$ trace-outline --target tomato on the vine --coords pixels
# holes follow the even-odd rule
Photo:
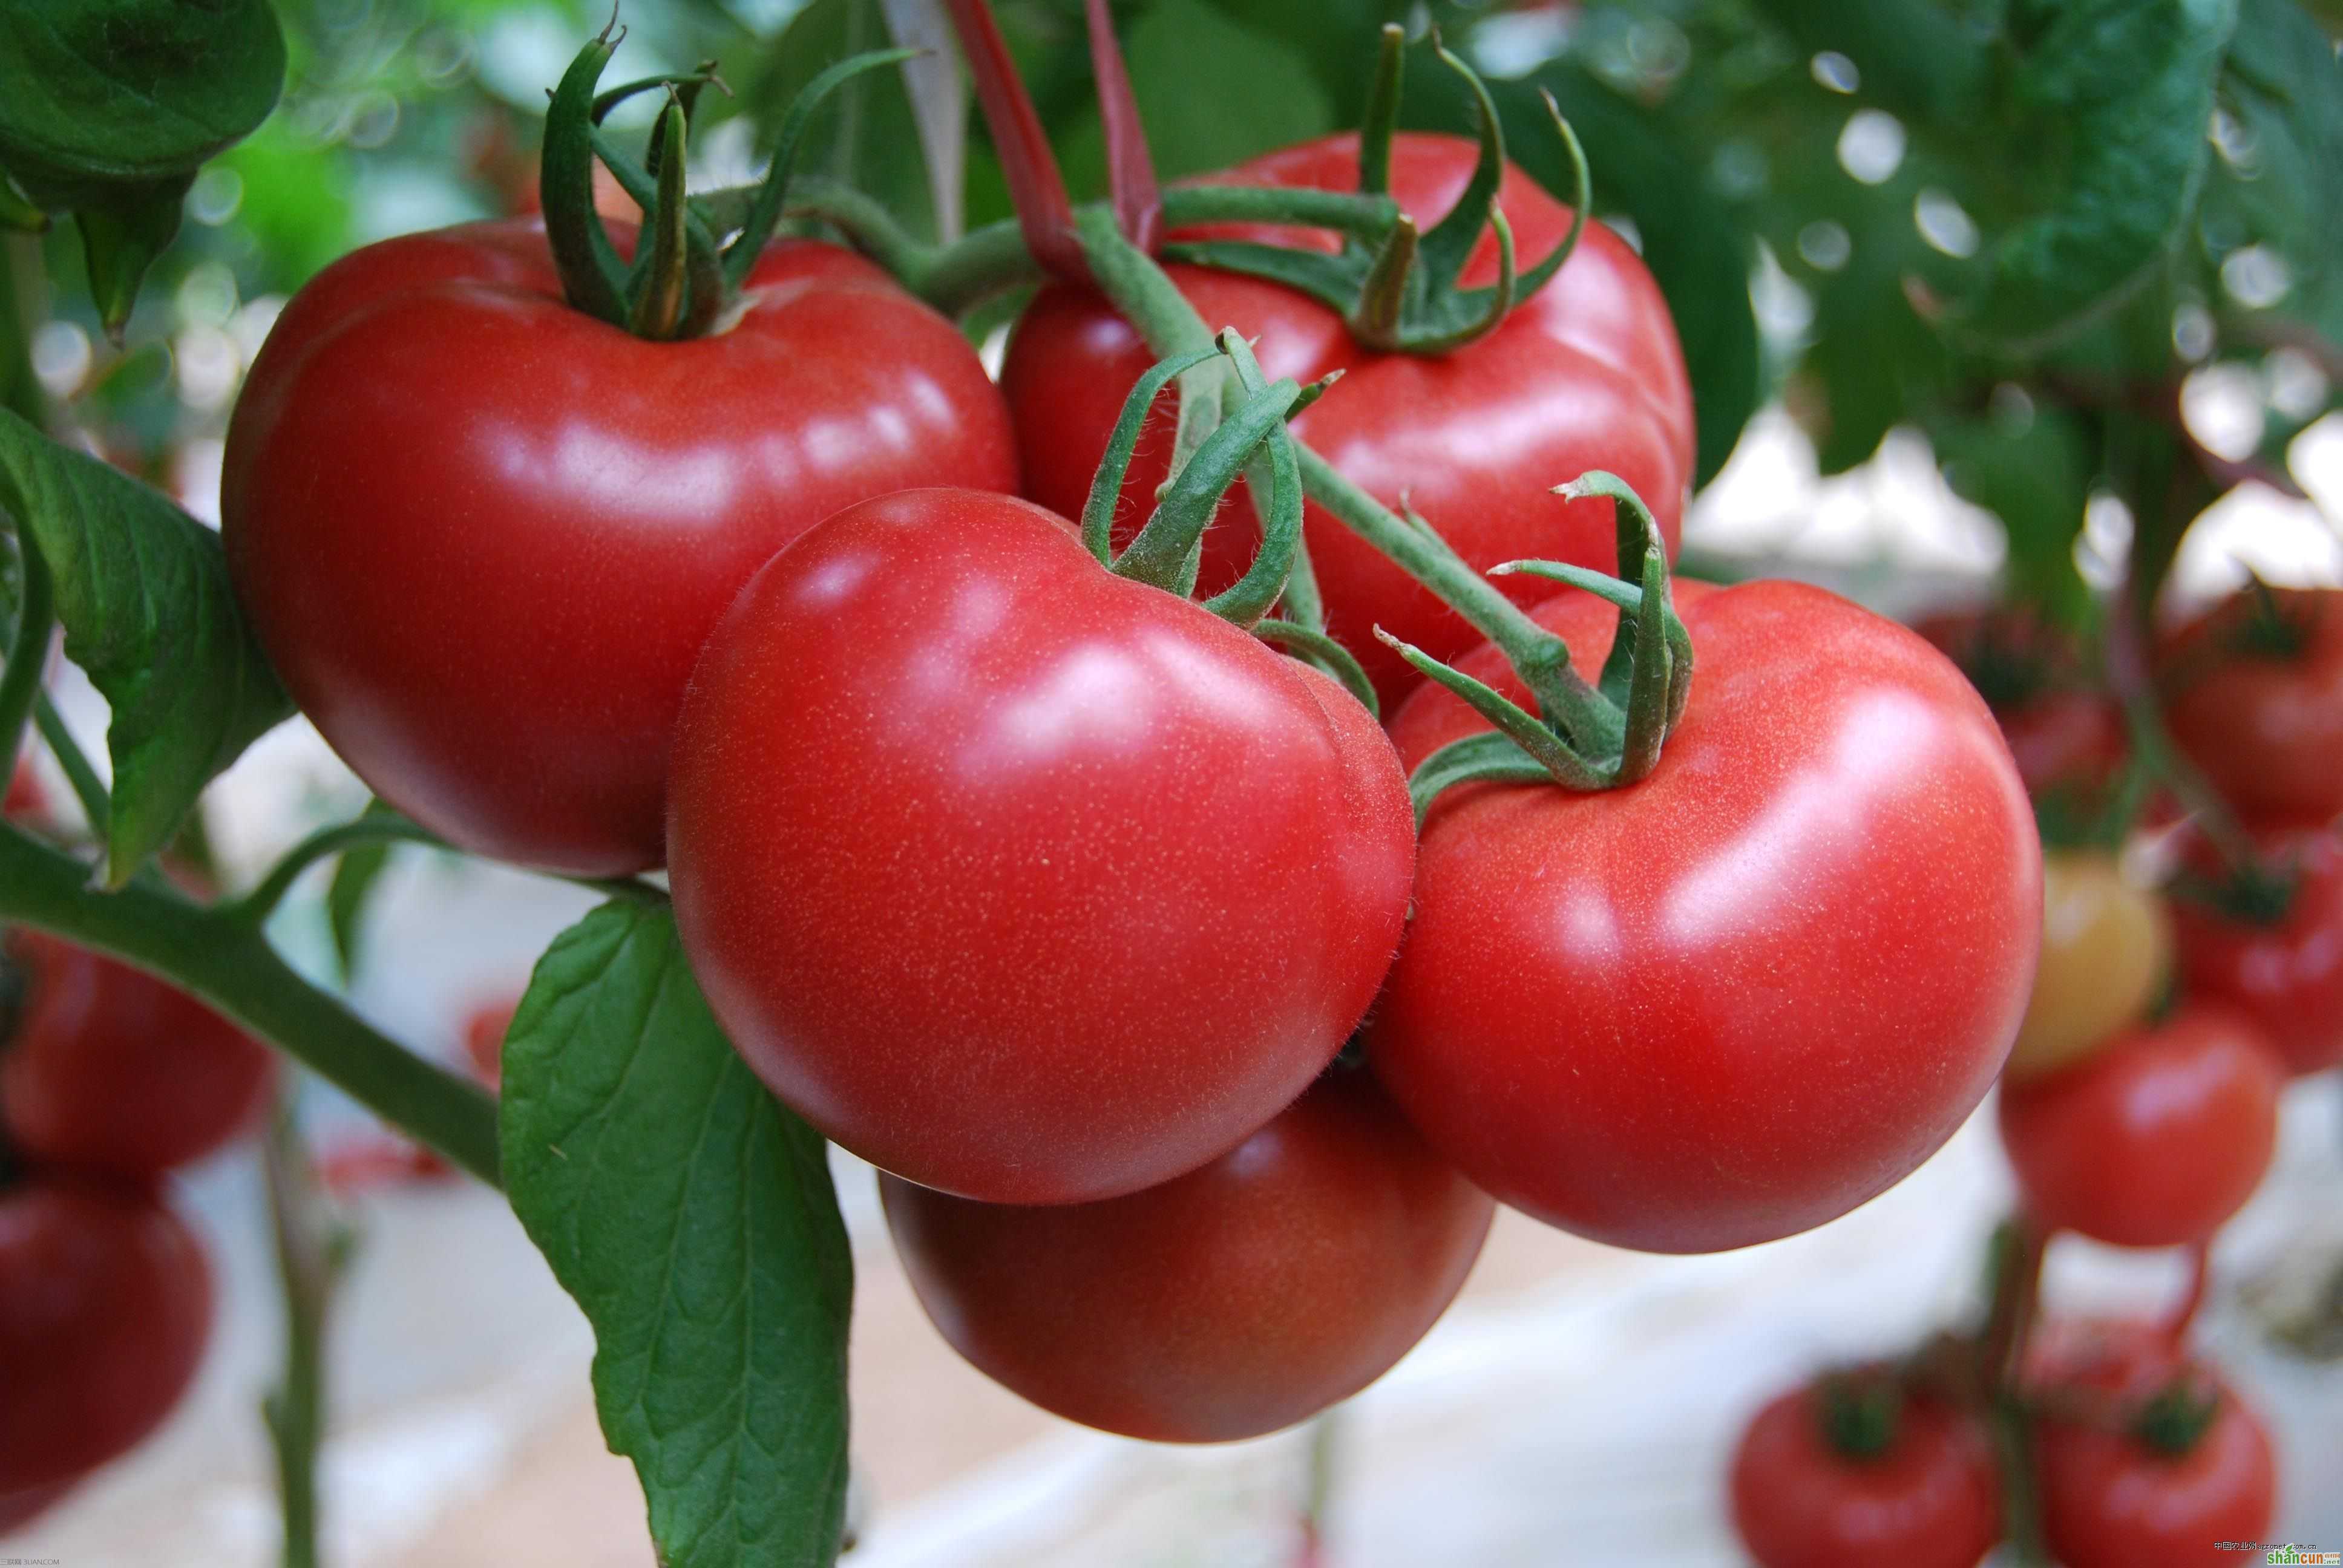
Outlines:
[[[25,970],[27,987],[13,1035],[0,1044],[0,1126],[10,1147],[43,1163],[135,1177],[154,1175],[204,1157],[255,1126],[275,1084],[273,1053],[206,1005],[166,982],[109,957],[39,932],[20,930],[8,938],[9,956]]]
[[[840,1145],[909,1180],[991,1202],[1061,1202],[1109,1197],[1172,1179],[1232,1149],[1293,1099],[1333,1057],[1372,1000],[1402,933],[1413,849],[1404,779],[1374,719],[1333,681],[1176,595],[1103,571],[1061,518],[1004,495],[936,489],[905,492],[840,512],[772,559],[728,611],[697,666],[676,744],[669,839],[676,915],[692,967],[731,1040],[771,1090]]]
[[[2173,738],[2232,807],[2254,819],[2329,821],[2343,812],[2343,589],[2272,589],[2266,605],[2258,592],[2237,594],[2179,631],[2160,652],[2166,720]]]
[[[1590,222],[1564,268],[1486,337],[1442,357],[1376,352],[1353,342],[1341,317],[1325,305],[1277,283],[1194,266],[1166,268],[1212,328],[1233,326],[1256,341],[1265,375],[1307,381],[1342,369],[1342,389],[1298,416],[1292,427],[1337,468],[1386,504],[1411,504],[1476,568],[1523,557],[1609,568],[1615,557],[1614,510],[1605,498],[1561,500],[1551,488],[1594,467],[1619,473],[1653,508],[1673,548],[1694,464],[1694,410],[1682,356],[1664,297],[1635,252],[1603,224]],[[1155,357],[1099,294],[1057,283],[1044,287],[1012,331],[1001,378],[1016,424],[1028,497],[1067,516],[1079,512],[1124,397]],[[1473,643],[1473,630],[1420,585],[1312,502],[1305,533],[1333,634],[1357,655],[1388,701],[1415,683],[1414,672],[1372,636],[1376,625],[1440,658]],[[1463,193],[1475,166],[1476,145],[1457,136],[1403,132],[1391,146],[1390,190],[1403,208],[1428,226]],[[1345,133],[1270,153],[1213,176],[1219,183],[1347,191],[1358,185],[1359,136]],[[1526,266],[1564,239],[1573,215],[1524,174],[1508,164],[1497,196]],[[1125,517],[1144,518],[1172,455],[1168,402],[1143,441],[1123,487]],[[1225,586],[1251,558],[1253,529],[1242,510],[1225,510],[1207,538],[1206,587]],[[1319,231],[1218,225],[1192,234],[1333,250],[1334,236]],[[1495,236],[1486,233],[1458,280],[1463,287],[1488,286],[1499,276]],[[1551,590],[1523,578],[1506,586],[1525,602]]]
[[[2181,970],[2192,993],[2220,1001],[2251,1017],[2293,1073],[2305,1074],[2343,1065],[2343,838],[2331,827],[2307,829],[2271,829],[2255,835],[2258,859],[2282,879],[2270,890],[2280,900],[2265,919],[2250,911],[2228,911],[2188,892],[2176,899],[2174,907]],[[2220,874],[2201,840],[2196,844],[2197,869],[2210,878]]]
[[[1365,1072],[1338,1064],[1293,1104],[1226,1155],[1172,1181],[1100,1202],[1036,1207],[979,1203],[882,1176],[881,1190],[890,1226],[916,1293],[940,1332],[977,1368],[1042,1408],[1085,1424],[1157,1442],[1221,1442],[1257,1436],[1307,1418],[1377,1379],[1421,1339],[1460,1289],[1493,1219],[1493,1202],[1431,1151]]]
[[[1469,784],[1435,801],[1424,825],[1410,935],[1369,1026],[1369,1059],[1433,1145],[1503,1201],[1589,1238],[1654,1251],[1705,1251],[1772,1240],[1831,1220],[1896,1183],[1949,1137],[2001,1070],[2031,981],[2042,910],[2039,844],[2025,795],[1986,707],[1946,658],[1908,630],[1805,585],[1764,581],[1684,598],[1680,607],[1696,658],[1689,705],[1652,775],[1624,789],[1581,795],[1550,785]],[[1398,718],[1404,762],[1485,724],[1429,699]]]
[[[2045,916],[2041,955],[2032,992],[2005,1072],[2012,1082],[2040,1076],[2079,1060],[2107,1043],[2146,1012],[2167,976],[2173,948],[2172,918],[2158,895],[2128,880],[2112,856],[2089,850],[2048,850],[2044,859]]]
[[[19,763],[11,775],[6,789],[4,802],[0,802],[0,816],[11,820],[36,819],[45,812],[45,798],[35,775],[30,766]]]
[[[1974,1568],[2001,1537],[2000,1487],[1990,1445],[1975,1418],[1934,1397],[1906,1396],[1878,1416],[1861,1416],[1827,1381],[1780,1393],[1755,1416],[1735,1452],[1730,1475],[1730,1502],[1735,1530],[1760,1568],[1853,1568],[1890,1562],[1916,1568]]]
[[[2134,1339],[2143,1353],[2114,1353],[2091,1365],[2062,1367],[2035,1391],[2045,1414],[2035,1430],[2035,1464],[2045,1543],[2063,1568],[2221,1568],[2238,1560],[2234,1543],[2263,1540],[2275,1515],[2275,1453],[2262,1422],[2223,1381],[2145,1334]]]
[[[221,500],[228,562],[244,608],[291,693],[342,757],[387,801],[466,849],[578,874],[627,874],[660,864],[669,748],[692,659],[726,605],[764,559],[833,510],[879,494],[934,482],[1012,489],[1017,473],[1005,407],[960,332],[851,251],[810,241],[773,246],[749,276],[744,313],[727,330],[683,342],[647,342],[565,304],[540,223],[515,219],[405,236],[356,251],[319,275],[287,305],[254,366],[229,429]]]
[[[477,1007],[465,1017],[462,1030],[467,1060],[476,1079],[493,1090],[501,1085],[501,1051],[519,1004],[519,997],[515,996]]]
[[[2247,1019],[2216,1003],[2190,1001],[2162,1021],[2141,1024],[2063,1071],[2006,1087],[1999,1104],[2000,1128],[2026,1207],[2037,1222],[2118,1246],[2161,1247],[2196,1243],[2207,1238],[2249,1198],[2271,1161],[2284,1073],[2267,1040]]]
[[[194,1376],[210,1331],[212,1298],[209,1268],[196,1238],[152,1193],[47,1173],[0,1190],[0,1494],[65,1485],[136,1446],[170,1412]]]

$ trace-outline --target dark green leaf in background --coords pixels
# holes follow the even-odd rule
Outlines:
[[[2055,621],[2076,625],[2087,612],[2090,594],[2075,564],[2074,549],[2100,465],[2096,432],[2084,417],[2070,409],[2012,396],[1991,413],[1966,418],[1946,416],[1931,421],[1927,428],[1948,483],[1957,495],[1994,514],[2008,536],[2006,579],[2012,596],[2043,608]]]
[[[283,82],[287,49],[275,15],[265,0],[11,0],[0,9],[0,160],[45,207],[58,211],[102,202],[109,187],[189,176],[206,159],[257,126],[275,105]]]
[[[633,1459],[648,1496],[652,1535],[669,1568],[828,1568],[840,1546],[847,1474],[846,1345],[852,1265],[820,1138],[770,1097],[724,1040],[690,976],[668,909],[618,900],[599,908],[556,941],[538,964],[505,1046],[501,1131],[503,1173],[516,1212],[595,1328],[597,1405],[610,1448]]]
[[[35,541],[52,574],[67,655],[87,673],[112,709],[108,742],[114,772],[106,877],[118,885],[171,839],[205,786],[253,740],[294,711],[237,609],[217,536],[154,491],[102,462],[50,441],[16,415],[0,413],[0,505]]]

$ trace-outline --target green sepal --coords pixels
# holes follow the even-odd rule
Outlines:
[[[1492,781],[1536,784],[1554,783],[1552,773],[1503,734],[1484,732],[1463,738],[1437,750],[1418,766],[1408,783],[1418,832],[1439,797],[1449,789],[1468,783]]]
[[[1111,565],[1111,526],[1136,446],[1157,397],[1181,373],[1213,358],[1222,351],[1217,347],[1161,361],[1143,373],[1126,397],[1092,481],[1081,518],[1083,544],[1101,565]]]
[[[596,87],[623,31],[598,35],[580,50],[556,87],[548,112],[540,166],[540,193],[548,244],[568,305],[616,327],[626,327],[628,270],[596,212],[593,190]]]
[[[1501,735],[1564,788],[1589,791],[1607,788],[1608,780],[1597,766],[1569,745],[1542,720],[1486,684],[1429,656],[1421,649],[1377,627],[1373,634],[1423,676],[1456,696],[1497,729]]]
[[[1354,656],[1328,634],[1284,619],[1264,618],[1250,628],[1255,637],[1275,646],[1300,653],[1310,662],[1338,680],[1373,716],[1381,719],[1380,701],[1372,682]]]
[[[82,240],[90,290],[106,337],[119,347],[141,283],[156,258],[172,243],[180,227],[186,196],[194,178],[190,174],[139,186],[126,186],[110,194],[105,204],[84,206],[74,214]]]
[[[1254,448],[1274,432],[1282,433],[1287,414],[1301,394],[1298,384],[1284,377],[1252,397],[1221,422],[1172,481],[1145,526],[1113,565],[1117,574],[1180,592],[1175,578],[1190,566],[1190,558],[1224,495]]]
[[[1283,594],[1302,537],[1303,501],[1297,455],[1287,424],[1294,415],[1322,393],[1325,383],[1299,389],[1283,415],[1254,449],[1246,467],[1252,495],[1267,498],[1261,509],[1261,545],[1246,572],[1234,585],[1204,602],[1206,609],[1241,627],[1251,627],[1267,614]],[[1229,357],[1242,387],[1252,397],[1266,394],[1271,388],[1247,341],[1233,328],[1225,328],[1218,337],[1219,347]]]
[[[910,59],[920,52],[914,49],[892,49],[860,54],[830,66],[815,77],[794,99],[782,123],[766,177],[759,188],[740,233],[733,239],[723,258],[726,281],[734,290],[742,286],[780,220],[798,149],[815,110],[838,87],[861,73]]]

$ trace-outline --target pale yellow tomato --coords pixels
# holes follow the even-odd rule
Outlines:
[[[2044,857],[2045,914],[2041,958],[2032,995],[2004,1075],[2013,1081],[2038,1077],[2085,1059],[2147,1011],[2171,964],[2172,937],[2170,917],[2159,895],[2127,880],[2112,857],[2095,851],[2052,851]]]

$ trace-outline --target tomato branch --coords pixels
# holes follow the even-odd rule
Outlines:
[[[93,889],[88,866],[11,826],[0,825],[0,921],[21,923],[120,958],[201,999],[484,1181],[498,1183],[495,1101],[472,1083],[408,1051],[287,966],[258,930],[228,910],[206,909],[145,879],[110,892]]]
[[[277,1452],[284,1535],[280,1560],[285,1568],[318,1568],[317,1461],[326,1425],[324,1338],[328,1308],[354,1247],[353,1234],[328,1211],[308,1150],[300,1135],[288,1092],[278,1107],[264,1151],[269,1217],[285,1315],[285,1365],[280,1383],[265,1397],[261,1409]]]

